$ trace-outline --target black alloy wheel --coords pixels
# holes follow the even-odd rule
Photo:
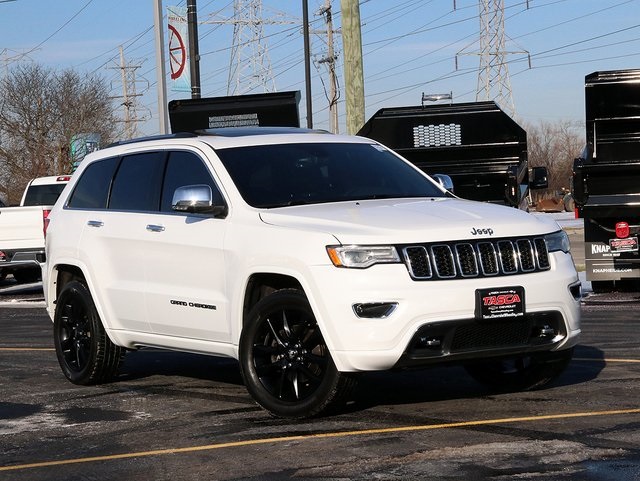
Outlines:
[[[241,352],[241,367],[247,388],[257,402],[276,416],[299,418],[314,416],[342,399],[354,384],[353,377],[337,371],[314,315],[304,294],[298,290],[284,289],[273,293],[259,301],[249,316],[249,324],[245,327],[240,344]]]
[[[83,283],[78,281],[73,281],[65,285],[58,297],[54,319],[54,342],[59,363],[66,377],[73,383],[85,385],[106,382],[114,377],[125,353],[124,349],[112,343],[105,332],[89,291]]]

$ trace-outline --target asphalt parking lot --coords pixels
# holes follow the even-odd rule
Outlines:
[[[332,416],[301,422],[273,419],[253,403],[242,384],[235,361],[178,353],[149,350],[129,353],[117,382],[85,388],[68,383],[61,373],[52,347],[50,322],[41,307],[0,307],[0,480],[85,480],[92,479],[171,480],[213,479],[218,480],[389,480],[436,479],[636,480],[640,478],[640,343],[637,305],[584,306],[584,337],[567,371],[554,386],[540,391],[494,395],[473,381],[461,368],[443,368],[421,371],[371,373],[363,376],[353,402]]]
[[[147,349],[128,354],[117,382],[89,387],[71,385],[62,375],[52,346],[51,323],[43,308],[39,286],[17,287],[7,278],[0,287],[0,480],[274,480],[516,480],[626,481],[640,478],[640,294],[594,302],[588,296],[583,304],[583,336],[568,369],[555,384],[543,390],[495,395],[471,379],[460,366],[416,371],[369,373],[362,376],[353,401],[329,417],[296,422],[272,418],[255,404],[245,390],[234,360]]]

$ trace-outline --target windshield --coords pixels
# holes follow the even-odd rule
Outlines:
[[[266,145],[225,149],[216,151],[247,204],[254,207],[267,208],[306,204],[388,198],[429,197],[443,197],[447,195],[412,167],[379,145],[350,143],[297,143],[295,144]]]

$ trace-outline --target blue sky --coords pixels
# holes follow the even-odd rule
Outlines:
[[[582,121],[584,116],[584,76],[592,71],[640,67],[640,0],[504,0],[506,41],[507,61],[518,122],[535,124],[544,121]],[[452,92],[455,102],[475,101],[478,79],[480,26],[478,0],[362,0],[361,12],[365,77],[366,119],[381,107],[419,105],[422,93]],[[4,30],[0,39],[0,66],[3,72],[20,61],[33,61],[54,68],[72,68],[101,75],[112,87],[114,97],[123,93],[119,78],[119,47],[123,45],[126,62],[141,66],[136,70],[139,116],[149,118],[138,128],[141,134],[155,134],[158,129],[155,57],[153,30],[153,0],[0,0],[0,20]],[[303,97],[300,106],[303,125],[305,121],[303,46],[301,30],[302,3],[298,0],[262,0],[265,19],[283,19],[288,23],[264,26],[265,40],[277,90],[301,90]],[[199,27],[202,89],[203,96],[221,96],[226,94],[233,30],[231,24],[201,23]],[[322,81],[327,85],[328,75],[323,65],[312,65],[313,118],[315,128],[329,128],[328,113]],[[232,16],[233,0],[198,0],[198,20],[203,23]],[[308,0],[313,31],[326,28],[322,17],[314,15],[325,0]],[[312,53],[319,60],[326,52],[325,37],[313,34]],[[338,80],[343,84],[341,39],[337,34]],[[334,26],[340,25],[340,1],[333,0]],[[343,92],[338,112],[344,132],[344,96]],[[187,94],[169,91],[169,99],[184,98]],[[171,0],[162,6],[184,5],[185,1]],[[531,56],[531,69],[528,63],[525,52]]]

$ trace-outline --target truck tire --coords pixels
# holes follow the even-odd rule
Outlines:
[[[16,281],[21,284],[28,283],[38,282],[41,278],[42,273],[40,268],[35,267],[33,268],[26,268],[17,270],[13,272],[13,276]]]
[[[575,202],[571,193],[567,193],[563,198],[564,211],[568,212],[574,212],[575,210]]]
[[[573,348],[565,350],[543,353],[503,360],[496,360],[465,365],[466,370],[475,380],[496,392],[510,392],[525,391],[542,388],[557,378],[565,370],[573,355]]]
[[[89,385],[107,382],[115,377],[125,353],[125,349],[112,343],[105,331],[96,309],[90,293],[85,284],[76,280],[70,282],[64,286],[57,299],[54,320],[54,344],[58,360],[64,374],[73,384]]]
[[[600,293],[609,293],[615,291],[615,286],[614,281],[592,281],[591,283],[593,292],[597,294]]]
[[[317,323],[306,296],[301,291],[293,289],[281,289],[261,299],[250,312],[241,336],[239,350],[241,372],[248,391],[257,402],[274,416],[292,418],[303,418],[315,416],[335,405],[345,397],[355,386],[354,375],[338,372]]]

